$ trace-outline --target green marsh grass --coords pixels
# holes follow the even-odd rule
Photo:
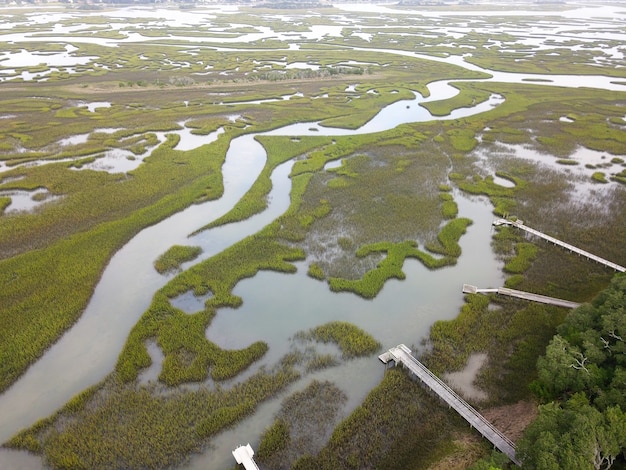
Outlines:
[[[49,204],[35,215],[3,216],[0,220],[0,231],[3,235],[2,249],[7,256],[20,249],[29,251],[0,260],[0,277],[5,287],[0,295],[5,327],[0,334],[1,342],[0,390],[7,386],[76,320],[85,307],[98,278],[112,254],[143,227],[150,225],[200,199],[221,195],[221,177],[218,170],[224,155],[226,139],[213,149],[213,158],[209,158],[201,151],[188,154],[174,152],[166,145],[154,157],[151,162],[137,170],[131,180],[97,172],[78,175],[62,166],[35,167],[29,170],[29,177],[19,182],[25,185],[47,181],[47,187],[55,194],[69,192],[60,203]],[[41,278],[54,275],[56,282],[48,284],[42,289]],[[188,179],[195,167],[205,168],[204,172]],[[92,188],[81,187],[90,178],[94,183]],[[69,229],[83,231],[75,234],[64,232]],[[52,309],[56,315],[46,315]],[[177,160],[188,164],[176,165]],[[182,174],[173,170],[183,168]]]
[[[448,115],[454,110],[459,108],[475,106],[489,99],[490,93],[486,91],[475,88],[471,82],[454,82],[450,85],[458,89],[459,93],[450,99],[438,101],[429,101],[420,105],[426,108],[433,116],[444,116]]]
[[[313,380],[304,390],[296,392],[284,399],[273,423],[265,431],[261,437],[258,454],[254,458],[266,467],[278,470],[291,468],[290,463],[305,455],[315,455],[322,448],[336,423],[341,410],[348,398],[345,392],[329,381]],[[310,412],[315,409],[315,413]]]
[[[224,351],[208,341],[205,332],[218,307],[237,307],[242,301],[231,293],[237,282],[264,269],[293,272],[292,261],[306,259],[326,278],[360,279],[375,268],[386,248],[410,251],[407,240],[429,240],[441,250],[457,253],[459,226],[452,225],[443,240],[436,240],[446,212],[451,213],[450,199],[441,197],[441,185],[455,186],[469,193],[488,195],[497,214],[514,214],[538,228],[614,260],[623,258],[625,196],[622,185],[612,185],[601,210],[567,198],[568,184],[558,173],[537,171],[514,160],[497,159],[496,170],[510,175],[516,188],[503,188],[475,170],[471,150],[487,143],[523,144],[558,158],[568,158],[578,145],[620,156],[626,154],[623,127],[623,93],[579,88],[577,92],[534,84],[479,82],[459,85],[460,95],[437,106],[457,107],[498,92],[506,101],[489,112],[456,122],[414,123],[380,134],[305,141],[297,154],[294,144],[276,139],[276,147],[294,146],[291,205],[284,216],[252,238],[174,278],[156,297],[130,335],[116,367],[122,383],[112,376],[98,391],[71,401],[57,425],[46,419],[21,436],[14,446],[42,452],[51,466],[98,467],[174,466],[206,444],[210,436],[252,412],[257,403],[297,378],[293,371],[262,373],[232,390],[187,390],[159,385],[144,389],[132,380],[151,362],[144,341],[153,338],[166,353],[161,380],[169,385],[234,377],[262,357],[267,347],[261,340],[239,351]],[[0,216],[0,308],[4,328],[0,332],[0,389],[6,388],[79,316],[108,258],[136,232],[193,202],[216,197],[222,192],[219,170],[229,139],[242,133],[266,130],[294,122],[320,121],[354,128],[383,106],[412,90],[424,92],[427,82],[445,78],[477,78],[481,75],[446,64],[359,50],[358,57],[371,63],[369,75],[337,75],[319,80],[294,77],[279,83],[246,78],[255,60],[275,60],[275,52],[264,51],[271,43],[244,45],[258,50],[240,53],[241,71],[237,74],[231,51],[198,50],[198,61],[188,73],[165,61],[188,61],[187,46],[171,42],[166,56],[161,45],[130,45],[120,48],[81,44],[80,53],[97,55],[112,71],[86,67],[75,77],[59,73],[53,82],[36,84],[20,83],[0,99],[0,113],[17,115],[3,122],[0,144],[5,162],[55,158],[60,154],[45,148],[63,138],[115,123],[127,130],[113,136],[95,136],[73,155],[86,157],[112,147],[130,148],[140,154],[151,141],[150,132],[173,130],[185,118],[204,134],[225,124],[226,137],[197,152],[177,152],[172,139],[129,176],[70,171],[71,163],[10,170],[6,176],[27,176],[8,185],[16,189],[42,187],[65,198],[33,216]],[[302,456],[293,468],[358,467],[364,460],[382,468],[408,468],[408,462],[424,462],[448,449],[457,421],[400,371],[388,371],[379,387],[335,430],[327,446],[315,457]],[[566,311],[501,299],[469,299],[456,323],[434,326],[432,368],[462,367],[469,353],[481,350],[489,352],[489,366],[478,379],[497,403],[528,397],[526,386],[533,378],[535,363]],[[523,240],[510,234],[499,239],[505,261],[524,273],[510,277],[518,288],[585,301],[606,284],[608,272],[552,247],[542,246],[534,261]],[[520,53],[484,47],[491,39],[475,31],[462,39],[479,51],[471,60],[512,71],[598,71],[571,51],[557,58],[542,53],[537,61],[516,61]],[[356,55],[356,51],[330,51],[328,45],[366,45],[361,38],[343,36],[290,52],[284,42],[272,42],[290,62],[307,59],[329,68]],[[407,36],[401,27],[393,35],[375,35],[368,47],[420,50],[442,57],[459,49],[449,36]],[[168,299],[187,291],[212,295],[202,311],[190,316],[172,307]],[[230,93],[231,102],[282,96],[302,91],[306,98],[260,105],[219,105],[207,92]],[[90,114],[68,102],[87,96],[113,102],[111,107]],[[189,81],[191,73],[201,71],[207,62],[232,75]],[[345,92],[346,80],[361,82],[359,103]],[[343,159],[341,171],[322,171],[326,161]],[[253,14],[241,16],[241,24],[259,24],[264,19]],[[324,246],[329,234],[351,242]],[[255,212],[243,203],[236,221]],[[45,276],[58,280],[41,291],[40,280]],[[316,256],[337,249],[329,263]],[[242,122],[230,123],[227,114],[241,114]],[[256,195],[268,194],[266,176]],[[328,186],[338,176],[351,184]],[[576,116],[573,123],[560,123],[560,116]],[[624,171],[609,179],[626,183]],[[384,272],[398,272],[396,259]],[[370,254],[359,259],[355,246]]]
[[[307,274],[311,277],[315,279],[321,280],[325,279],[325,275],[321,267],[315,263],[311,263],[309,267]]]
[[[609,182],[606,178],[605,174],[602,172],[593,172],[591,178],[594,182],[601,183],[605,184]]]
[[[221,389],[211,390],[205,387],[174,394],[163,394],[152,386],[144,387],[124,386],[113,378],[109,379],[105,386],[106,393],[99,392],[88,398],[85,408],[76,410],[61,409],[56,415],[21,433],[10,441],[8,445],[13,448],[34,450],[39,449],[48,464],[55,468],[109,469],[114,467],[158,469],[182,463],[190,453],[198,452],[210,437],[220,430],[227,428],[254,412],[259,403],[273,396],[299,377],[289,367],[275,370],[258,372],[245,381],[227,390]],[[114,415],[116,420],[109,419]]]
[[[3,213],[10,204],[11,204],[12,200],[10,197],[2,196],[0,196],[0,215],[4,214]]]
[[[278,165],[301,155],[305,155],[321,145],[328,142],[328,138],[311,138],[303,137],[296,140],[286,137],[277,137],[259,136],[258,139],[267,151],[268,159],[261,173],[250,189],[231,211],[202,228],[197,232],[214,227],[243,220],[264,210],[267,206],[267,197],[272,188],[271,173]]]
[[[505,272],[513,274],[520,274],[528,270],[534,260],[537,256],[539,250],[537,246],[531,243],[520,243],[515,243],[516,256],[506,263],[504,267]]]
[[[440,195],[440,199],[443,201],[442,206],[442,214],[444,218],[449,219],[454,219],[458,214],[458,205],[453,199],[452,195],[446,192],[442,192]]]
[[[442,258],[436,258],[426,252],[417,249],[417,242],[411,241],[397,243],[381,242],[361,247],[357,251],[356,256],[361,258],[374,253],[386,253],[384,259],[377,264],[376,268],[366,272],[362,278],[357,280],[332,277],[328,281],[331,291],[350,291],[368,299],[374,298],[382,289],[386,281],[392,278],[403,280],[405,276],[402,268],[406,258],[416,258],[430,269],[439,268],[453,263],[461,253],[448,255],[445,251],[456,252],[450,243],[443,251],[446,256]],[[449,229],[442,231],[444,237],[450,237],[454,236]]]
[[[328,442],[318,454],[301,456],[290,468],[301,470],[318,469],[359,468],[366,462],[374,468],[408,468],[417,461],[428,461],[433,455],[441,452],[442,448],[448,448],[448,442],[456,431],[466,428],[459,417],[441,405],[404,372],[398,369],[386,371],[380,384],[372,390],[361,404],[335,428]]]
[[[154,263],[155,269],[161,274],[178,270],[183,263],[194,260],[196,258],[202,253],[202,249],[199,247],[184,246],[178,245],[174,245],[158,258]]]
[[[373,337],[353,324],[345,322],[334,321],[314,328],[305,332],[299,332],[294,337],[296,340],[303,341],[311,340],[326,343],[335,343],[340,349],[344,358],[347,359],[373,354],[379,350],[381,346]]]

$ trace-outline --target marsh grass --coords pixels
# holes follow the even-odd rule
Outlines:
[[[8,206],[11,204],[12,200],[10,197],[2,196],[0,196],[0,215],[2,215]]]
[[[386,281],[392,278],[403,280],[406,276],[402,270],[405,259],[412,258],[420,260],[423,264],[432,269],[438,268],[454,263],[456,257],[461,254],[448,254],[448,252],[456,252],[454,245],[449,238],[456,236],[450,233],[450,230],[442,230],[443,237],[447,237],[447,246],[440,250],[447,256],[436,258],[426,252],[419,250],[416,242],[411,241],[396,243],[381,242],[376,244],[366,245],[357,250],[356,257],[364,257],[376,253],[386,253],[385,257],[377,265],[374,269],[367,271],[361,279],[329,278],[329,286],[332,291],[351,291],[367,299],[374,298],[382,289]]]
[[[184,246],[178,245],[174,245],[158,258],[154,263],[155,269],[161,274],[178,270],[183,263],[194,260],[196,258],[202,253],[202,249],[199,247]]]
[[[251,188],[233,208],[232,210],[198,230],[198,232],[218,226],[243,220],[264,210],[267,206],[267,197],[272,188],[271,173],[279,164],[298,157],[306,155],[321,145],[328,143],[329,138],[312,138],[302,137],[296,141],[287,137],[258,136],[257,140],[264,146],[268,156],[265,166]]]
[[[594,172],[591,177],[591,179],[595,182],[605,184],[609,182],[606,178],[605,174],[602,172]]]
[[[314,380],[303,390],[292,394],[284,400],[273,424],[267,428],[261,437],[257,459],[260,464],[276,470],[292,468],[291,463],[306,455],[316,455],[327,441],[340,415],[340,411],[347,400],[347,396],[344,392],[331,382]],[[315,413],[310,412],[315,409]]]
[[[433,454],[437,454],[444,448],[449,448],[448,443],[454,431],[463,428],[460,418],[442,406],[405,373],[400,370],[388,370],[380,384],[370,393],[359,407],[341,422],[334,430],[326,446],[317,455],[306,455],[297,460],[291,468],[298,469],[320,469],[359,468],[366,462],[374,468],[408,468],[409,462],[429,462]]]
[[[506,263],[504,267],[505,272],[513,274],[520,274],[528,270],[537,256],[539,250],[537,246],[531,243],[516,243],[515,246],[516,256]]]
[[[313,263],[308,266],[310,267],[309,268],[307,274],[311,277],[315,279],[321,280],[325,279],[325,275],[322,269],[319,265]]]
[[[296,267],[290,262],[304,258],[301,251],[281,245],[269,238],[257,235],[250,237],[215,256],[195,265],[175,277],[155,295],[152,304],[133,329],[115,367],[122,380],[128,382],[135,380],[141,368],[147,367],[151,362],[144,343],[149,338],[156,338],[165,356],[160,379],[169,385],[205,380],[210,373],[213,380],[222,380],[233,377],[264,355],[268,346],[263,342],[257,342],[242,350],[230,351],[222,350],[206,339],[205,331],[218,308],[239,306],[242,300],[232,294],[232,290],[240,280],[254,275],[261,269],[283,272],[294,272]],[[206,301],[204,311],[189,315],[173,307],[168,299],[191,290],[195,295],[214,294]]]
[[[452,82],[451,86],[458,89],[460,92],[452,98],[446,100],[436,101],[432,101],[420,104],[425,108],[434,116],[444,116],[448,115],[454,110],[459,108],[475,106],[489,99],[490,93],[484,90],[475,88],[471,82]]]
[[[21,215],[0,218],[0,233],[6,234],[3,248],[8,251],[13,246],[32,250],[1,260],[0,279],[4,285],[0,297],[5,328],[0,333],[0,389],[4,389],[55,340],[75,321],[86,306],[96,281],[112,254],[143,227],[150,225],[200,199],[221,194],[222,186],[218,169],[224,156],[220,154],[220,142],[212,159],[200,152],[188,154],[172,152],[170,147],[165,146],[144,170],[140,170],[129,180],[114,175],[109,177],[92,171],[86,179],[94,181],[94,188],[81,187],[85,180],[75,179],[74,187],[68,186],[55,188],[55,177],[60,184],[68,171],[61,166],[32,168],[29,176],[23,180],[25,185],[47,180],[47,186],[54,193],[59,190],[72,191],[63,200],[63,204],[50,204],[35,216]],[[207,176],[195,176],[190,180],[184,174],[173,172],[177,161],[188,161],[187,172],[199,165],[209,171]],[[71,237],[63,238],[69,226],[73,230],[90,228]],[[55,282],[46,284],[42,289],[41,279],[54,276]],[[103,182],[120,183],[109,188]],[[44,248],[36,249],[41,242],[48,245]],[[47,315],[51,308],[56,315]],[[123,203],[115,204],[119,197]],[[163,184],[155,184],[159,179]]]
[[[206,390],[198,381],[228,379],[247,369],[268,350],[262,341],[236,351],[224,351],[206,339],[206,330],[218,307],[237,307],[242,301],[231,292],[236,283],[265,269],[294,272],[293,261],[308,258],[316,276],[360,281],[386,256],[382,274],[397,273],[402,262],[389,253],[416,250],[407,240],[431,241],[436,250],[457,253],[462,223],[453,218],[441,240],[436,240],[445,217],[452,216],[452,200],[442,195],[442,185],[456,186],[469,193],[488,195],[498,215],[514,214],[546,232],[611,259],[623,259],[625,193],[622,185],[613,185],[598,207],[570,199],[571,185],[562,175],[511,159],[495,159],[496,175],[509,175],[516,188],[504,188],[475,168],[470,150],[492,143],[521,144],[566,160],[579,145],[617,155],[626,155],[626,135],[623,131],[623,93],[580,88],[572,91],[533,84],[477,82],[459,85],[461,93],[451,101],[433,104],[440,112],[502,93],[506,102],[486,113],[454,122],[416,123],[373,135],[291,141],[269,138],[262,143],[277,159],[299,157],[292,171],[292,202],[286,214],[258,234],[179,275],[154,296],[153,303],[132,331],[108,383],[72,400],[62,414],[42,421],[12,440],[12,446],[43,453],[49,465],[62,468],[173,467],[206,444],[212,435],[253,412],[256,405],[298,377],[288,365],[303,360],[295,355],[284,360],[281,370],[259,372],[235,387]],[[7,185],[17,189],[44,187],[64,200],[30,216],[0,216],[0,313],[0,390],[5,388],[80,316],[98,277],[112,254],[139,230],[195,202],[221,195],[220,167],[230,139],[242,133],[267,130],[294,122],[318,121],[352,128],[368,120],[385,104],[420,91],[433,79],[482,77],[453,65],[370,51],[357,53],[373,74],[359,76],[358,98],[346,92],[346,77],[339,74],[324,80],[292,78],[277,83],[247,77],[258,61],[266,65],[276,59],[275,46],[288,62],[305,60],[328,68],[355,58],[355,50],[331,51],[328,45],[420,50],[442,57],[458,53],[457,39],[443,34],[409,36],[400,24],[367,42],[355,36],[327,37],[324,44],[310,41],[302,51],[290,51],[286,43],[273,40],[256,44],[233,44],[239,59],[236,65],[232,52],[200,48],[187,70],[189,45],[171,38],[158,44],[126,44],[123,49],[81,43],[80,55],[97,55],[110,72],[89,64],[75,76],[57,72],[48,83],[18,83],[0,98],[0,114],[16,116],[5,120],[0,135],[3,161],[15,165],[6,176],[26,176]],[[455,430],[468,428],[400,371],[394,370],[335,431],[317,456],[301,456],[292,468],[357,468],[365,463],[382,468],[426,467],[432,457],[450,451]],[[461,368],[471,352],[488,351],[490,367],[478,378],[495,402],[505,402],[527,397],[535,362],[566,313],[563,309],[470,295],[458,319],[433,325],[432,352],[425,358],[434,370]],[[584,301],[606,285],[611,272],[553,247],[541,245],[536,257],[524,237],[500,230],[494,242],[508,265],[521,272],[508,279],[520,289]],[[226,137],[193,152],[177,152],[173,137],[130,175],[109,175],[91,171],[75,172],[69,168],[108,148],[128,148],[141,155],[153,140],[152,132],[173,130],[185,118],[202,134],[225,125]],[[473,30],[462,41],[476,48],[471,60],[503,70],[599,73],[588,50],[576,55],[574,48],[556,57],[547,49],[533,60],[522,50],[501,51],[491,40],[513,41],[506,34],[491,37]],[[160,380],[172,386],[139,387],[134,381],[139,371],[151,363],[144,342],[154,338],[166,355]],[[50,150],[61,138],[92,131],[113,122],[126,130],[110,135],[95,135],[73,150]],[[213,294],[202,311],[190,316],[172,306],[169,299],[188,291]],[[70,102],[88,96],[112,102],[112,107],[90,113]],[[61,155],[79,157],[74,163],[29,167],[18,165],[39,159],[58,160]],[[302,91],[304,98],[255,105],[235,102],[278,97]],[[240,220],[258,210],[257,201],[244,200],[232,220]],[[255,25],[268,20],[257,13],[228,18],[235,23]],[[267,172],[252,194],[261,202],[268,191]],[[341,170],[323,171],[325,162],[343,159]],[[287,431],[281,424],[275,431],[279,452]],[[39,44],[6,44],[12,50],[42,48]],[[226,75],[193,76],[206,71],[206,63]],[[309,364],[328,363],[330,357],[319,354]],[[147,36],[162,36],[163,31],[135,29]],[[608,179],[626,184],[624,170]],[[207,92],[229,94],[222,104]],[[619,68],[602,67],[603,73],[620,74]],[[41,286],[41,279],[53,277],[56,282]],[[234,124],[228,118],[232,113],[243,117]],[[62,51],[61,45],[50,45],[45,50]],[[94,36],[114,34],[109,31],[92,31]],[[174,386],[194,381],[189,390]]]
[[[353,324],[345,322],[334,321],[314,328],[305,332],[299,332],[294,335],[294,339],[298,341],[316,341],[324,343],[335,343],[340,348],[344,359],[348,359],[372,354],[379,350],[381,346],[373,337]]]
[[[258,372],[244,382],[227,390],[219,389],[212,390],[204,387],[175,394],[163,394],[154,386],[143,387],[124,385],[113,377],[104,384],[105,390],[79,400],[87,402],[79,407],[63,408],[54,416],[19,434],[8,443],[8,447],[41,452],[49,465],[55,468],[107,469],[112,468],[163,468],[179,464],[191,453],[200,451],[205,442],[218,431],[233,425],[253,412],[258,404],[271,397],[299,377],[292,369],[284,368]]]

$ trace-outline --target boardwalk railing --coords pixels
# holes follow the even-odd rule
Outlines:
[[[471,406],[412,355],[410,349],[403,344],[396,346],[378,357],[385,364],[391,361],[395,363],[401,363],[411,371],[427,387],[435,393],[466,420],[470,425],[476,429],[499,450],[510,458],[519,467],[520,463],[516,458],[516,452],[514,444]]]
[[[512,289],[503,287],[497,288],[481,289],[469,284],[463,284],[463,293],[495,293],[537,302],[554,305],[567,308],[576,308],[581,305],[575,302],[527,292]]]
[[[626,268],[581,249],[538,231],[527,226],[520,220],[513,221],[508,219],[498,219],[493,222],[494,226],[506,225],[516,227],[550,242],[563,247],[573,252],[611,268],[619,272],[626,272]]]

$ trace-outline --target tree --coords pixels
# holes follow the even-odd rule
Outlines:
[[[611,467],[615,461],[626,449],[626,374],[626,275],[615,275],[608,288],[601,292],[591,304],[586,304],[576,309],[567,317],[546,349],[546,354],[537,361],[538,379],[533,385],[541,398],[554,401],[541,407],[538,417],[526,430],[518,445],[518,456],[523,462],[523,468],[541,470],[566,469],[571,470],[592,468],[605,470]]]
[[[613,405],[619,405],[626,410],[626,385],[624,381],[626,366],[626,275],[616,275],[608,288],[601,292],[591,304],[585,304],[573,311],[559,328],[558,333],[547,347],[545,355],[537,361],[538,379],[534,385],[535,389],[542,398],[547,400],[564,399],[575,393],[584,391],[601,408]]]
[[[517,455],[522,460],[523,468],[534,470],[586,470],[590,468],[601,470],[610,468],[616,459],[626,448],[626,414],[617,406],[608,408],[603,412],[592,406],[584,394],[577,393],[561,406],[556,403],[550,403],[541,407],[538,417],[527,429],[517,446]]]

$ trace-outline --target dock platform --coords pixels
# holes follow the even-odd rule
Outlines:
[[[232,452],[237,464],[242,464],[246,470],[259,470],[257,465],[253,458],[254,452],[249,442],[246,446],[240,446]]]

